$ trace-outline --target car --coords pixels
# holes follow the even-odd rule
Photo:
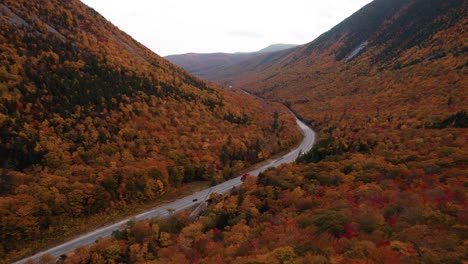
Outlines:
[[[242,178],[240,178],[243,183],[246,179],[248,175],[249,177],[249,174],[248,173],[244,173],[241,177]]]
[[[196,198],[191,201],[196,202],[199,200]]]

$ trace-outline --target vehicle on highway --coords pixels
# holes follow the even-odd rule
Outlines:
[[[249,177],[249,174],[248,173],[244,173],[241,177],[242,178],[240,178],[243,183],[246,179],[248,175]]]
[[[205,202],[208,204],[215,202],[223,195],[227,193],[234,186],[239,186],[246,180],[247,176],[256,176],[263,171],[271,167],[276,167],[282,164],[293,162],[298,157],[290,153],[295,153],[306,152],[310,150],[315,140],[315,133],[302,122],[297,119],[295,120],[305,135],[304,139],[300,147],[297,148],[277,159],[256,169],[228,181],[204,190],[204,195],[208,195],[203,199],[197,198],[193,198],[191,203],[190,199],[182,198],[161,206],[142,213],[135,216],[129,217],[118,222],[98,229],[94,231],[84,234],[74,239],[47,250],[42,251],[34,255],[15,262],[14,264],[25,264],[30,259],[38,262],[43,255],[49,254],[55,257],[65,254],[74,250],[80,246],[92,244],[100,237],[106,237],[111,235],[113,231],[118,229],[131,219],[138,221],[157,217],[164,218],[172,216],[174,213],[182,211],[193,206],[196,201]],[[203,197],[201,194],[196,197]],[[213,195],[217,193],[220,195]]]

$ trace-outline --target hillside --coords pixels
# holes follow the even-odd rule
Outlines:
[[[208,53],[206,54],[192,53],[176,55],[170,55],[165,57],[167,60],[195,75],[207,80],[216,80],[218,75],[233,66],[257,57],[262,54],[289,49],[296,47],[298,45],[288,44],[274,44],[255,52],[248,52],[244,53],[240,52],[236,53]]]
[[[411,2],[404,0],[391,1],[379,0],[369,4],[315,40],[295,50],[265,54],[252,59],[243,61],[207,78],[220,84],[228,83],[238,87],[253,87],[258,94],[270,94],[272,98],[284,101],[288,96],[311,94],[318,88],[325,86],[341,86],[342,80],[348,88],[353,86],[346,78],[357,80],[363,78],[352,78],[354,74],[365,75],[369,77],[377,76],[383,73],[403,73],[409,69],[421,68],[426,69],[433,65],[453,59],[460,61],[465,53],[463,41],[466,35],[462,29],[466,22],[463,7],[465,3],[461,0],[439,1],[417,1]],[[463,69],[464,64],[455,66],[456,71]],[[405,79],[398,76],[393,78],[388,75],[387,79]],[[332,80],[338,72],[340,80]],[[291,93],[292,89],[298,93]]]
[[[155,54],[107,21],[100,15],[77,0],[48,0],[44,1],[6,0],[0,3],[0,226],[0,262],[28,254],[47,244],[75,234],[76,230],[85,228],[89,219],[104,219],[124,213],[137,205],[156,201],[161,197],[193,181],[221,182],[249,166],[293,145],[301,138],[294,120],[285,108],[238,93],[222,90],[189,74]]]
[[[468,256],[467,166],[468,162],[467,69],[468,18],[466,14],[466,0],[376,0],[312,42],[296,49],[263,55],[234,66],[219,75],[228,76],[218,81],[249,90],[268,99],[284,102],[319,131],[319,140],[313,150],[300,158],[296,164],[269,170],[257,178],[249,177],[241,188],[228,197],[212,196],[213,203],[198,220],[192,223],[185,215],[175,216],[168,221],[153,220],[129,224],[112,238],[108,238],[69,257],[64,263],[93,258],[136,263],[150,261],[154,263],[436,263],[467,263]],[[116,246],[121,250],[110,257],[102,253]]]

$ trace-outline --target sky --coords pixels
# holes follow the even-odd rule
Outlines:
[[[275,43],[298,44],[304,44],[311,41],[357,11],[372,0],[220,0],[80,0],[84,3],[93,8],[119,28],[153,51],[162,56],[192,52],[201,53],[224,52],[247,52],[256,51]]]

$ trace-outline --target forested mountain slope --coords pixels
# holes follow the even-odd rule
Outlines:
[[[0,2],[0,217],[0,259],[4,260],[26,254],[46,240],[51,240],[72,234],[74,226],[84,223],[87,217],[98,214],[106,215],[118,212],[131,205],[152,201],[183,184],[198,180],[221,181],[246,167],[292,145],[301,139],[294,120],[285,109],[244,95],[222,90],[189,74],[158,56],[107,21],[100,15],[77,0],[58,1],[5,0]]]
[[[463,69],[466,52],[466,29],[466,1],[460,0],[439,1],[378,0],[369,4],[312,42],[290,52],[279,52],[268,54],[244,61],[223,71],[224,77],[216,76],[207,79],[221,83],[229,83],[235,86],[253,90],[259,94],[283,101],[290,100],[294,104],[294,96],[312,96],[320,88],[339,87],[351,91],[357,86],[364,86],[353,83],[368,77],[380,77],[405,83],[412,81],[403,74],[409,71],[432,69],[432,66],[449,64],[456,73]],[[433,70],[442,74],[446,72]],[[458,61],[462,65],[454,65]],[[430,75],[430,71],[426,71],[426,75]],[[434,80],[439,76],[431,76]]]
[[[376,0],[317,39],[293,52],[272,53],[244,62],[229,71],[230,76],[220,81],[250,90],[261,96],[286,103],[297,113],[318,129],[319,140],[313,150],[302,157],[297,164],[270,170],[256,178],[249,178],[237,193],[227,198],[212,196],[213,203],[197,222],[192,223],[183,215],[173,217],[170,221],[155,220],[129,224],[121,233],[75,253],[64,262],[74,264],[77,260],[99,258],[116,261],[166,263],[458,263],[468,262],[468,227],[467,190],[468,160],[467,73],[468,32],[467,2],[463,0]],[[111,256],[103,254],[116,246],[120,249]]]

